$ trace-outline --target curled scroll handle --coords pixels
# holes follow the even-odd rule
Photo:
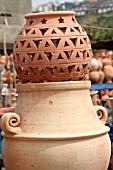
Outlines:
[[[104,124],[106,123],[108,115],[106,109],[102,106],[94,106],[98,116],[101,122]]]
[[[7,113],[3,115],[0,121],[0,125],[2,130],[5,134],[19,134],[17,133],[21,132],[21,128],[19,127],[20,123],[20,116],[18,114],[14,113]]]

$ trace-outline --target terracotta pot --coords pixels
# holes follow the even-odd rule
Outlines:
[[[52,12],[32,14],[26,15],[25,17],[27,21],[24,27],[19,35],[17,36],[14,47],[14,58],[15,66],[18,76],[23,83],[30,82],[57,82],[55,81],[85,80],[89,71],[89,67],[92,54],[91,44],[87,35],[85,31],[78,23],[75,18],[75,12],[64,11],[66,12]]]
[[[107,82],[111,82],[112,84],[113,72],[113,67],[110,65],[106,65],[108,66],[104,66],[103,70],[105,75],[105,78]]]
[[[98,70],[100,65],[99,64],[98,60],[96,58],[92,58],[91,61],[90,71],[97,71]]]
[[[89,78],[92,83],[98,83],[99,81],[99,77],[100,79],[98,71],[93,71],[89,73]]]
[[[38,170],[82,170],[107,170],[108,165],[109,163],[111,146],[110,145],[110,140],[108,134],[109,128],[104,125],[107,118],[107,114],[105,109],[101,106],[93,106],[90,96],[89,90],[90,86],[90,81],[71,81],[69,82],[54,82],[50,83],[18,84],[17,87],[19,96],[18,101],[18,106],[17,111],[18,115],[15,113],[9,113],[4,115],[1,120],[1,126],[4,133],[2,154],[4,163],[7,170]]]
[[[97,59],[99,64],[99,71],[103,69],[103,65],[101,59]]]
[[[104,79],[105,79],[105,75],[103,71],[100,70],[98,71],[99,77],[98,83],[103,83]]]
[[[102,59],[103,66],[112,65],[112,62],[110,58],[108,57],[106,57]]]

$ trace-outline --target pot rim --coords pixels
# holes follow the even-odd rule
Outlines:
[[[72,15],[76,15],[76,12],[72,11],[48,11],[50,12],[46,12],[34,13],[26,14],[25,17],[26,19],[40,17],[46,17],[54,15],[54,16],[58,16],[63,15],[64,16],[65,14],[65,16],[69,15],[67,16]]]
[[[19,83],[17,84],[17,88],[18,92],[29,92],[33,91],[31,92],[36,91],[46,91],[61,90],[76,90],[80,89],[81,90],[85,89],[89,89],[91,85],[91,81],[66,81],[62,82],[53,82],[37,83],[24,83],[26,84]]]

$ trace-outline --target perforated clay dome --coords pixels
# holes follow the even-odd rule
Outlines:
[[[79,81],[86,80],[89,73],[89,68],[90,62],[92,55],[91,44],[87,35],[85,31],[78,23],[75,18],[75,12],[48,12],[46,13],[29,14],[25,16],[26,20],[26,23],[24,27],[17,37],[14,46],[14,61],[16,70],[19,77],[22,83],[33,82],[31,83],[44,82]]]

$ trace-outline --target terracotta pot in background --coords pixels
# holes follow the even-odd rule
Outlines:
[[[106,78],[107,83],[112,83],[113,73],[113,67],[110,65],[106,65],[108,66],[104,66],[103,70],[105,75],[105,80]]]
[[[100,78],[99,75],[98,71],[93,71],[89,73],[89,78],[92,83],[98,83]]]
[[[96,58],[92,58],[91,61],[90,71],[97,71],[99,69],[100,65],[97,59]]]
[[[106,57],[102,59],[103,66],[112,65],[112,63],[111,59],[107,56]]]
[[[104,79],[105,79],[105,75],[103,71],[101,70],[98,71],[99,77],[98,83],[103,83]]]

